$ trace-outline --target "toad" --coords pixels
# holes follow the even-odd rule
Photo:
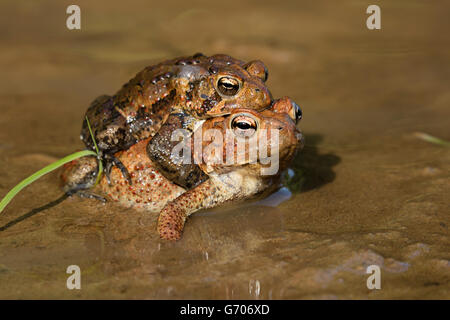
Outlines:
[[[153,137],[167,121],[192,132],[205,119],[228,114],[236,107],[263,110],[272,104],[272,95],[265,85],[268,75],[267,69],[261,61],[257,60],[246,63],[221,53],[209,57],[199,53],[189,57],[183,57],[165,61],[145,68],[127,83],[113,96],[104,95],[96,99],[87,110],[86,115],[91,125],[101,156],[105,163],[105,173],[108,180],[112,166],[117,166],[131,184],[132,180],[126,168],[114,154],[120,151],[126,150],[139,141]],[[182,187],[192,187],[192,179],[184,176],[178,177],[184,172],[192,173],[188,170],[181,171],[173,168],[173,164],[159,146],[170,132],[151,140],[149,144],[158,144],[153,151],[153,160],[155,164],[161,163],[160,172]],[[94,150],[94,145],[89,132],[86,120],[84,119],[80,137],[88,149]],[[176,129],[173,125],[168,128]],[[169,120],[173,116],[175,120]]]
[[[183,188],[167,179],[157,170],[147,154],[147,145],[151,138],[144,139],[123,151],[119,151],[115,155],[129,171],[132,184],[123,176],[118,168],[113,168],[110,179],[115,183],[109,184],[104,176],[93,191],[101,193],[124,206],[147,212],[159,212],[158,229],[161,238],[169,240],[178,240],[181,236],[185,221],[190,214],[202,209],[216,207],[228,202],[248,199],[278,185],[280,174],[293,158],[297,150],[303,146],[303,138],[295,123],[298,117],[295,112],[297,107],[288,97],[275,101],[272,108],[259,112],[252,109],[239,108],[231,110],[229,115],[208,119],[194,133],[189,145],[193,159],[207,176],[206,180],[190,190]],[[74,190],[76,185],[90,186],[95,181],[97,172],[97,159],[93,157],[86,157],[67,164],[62,174],[65,190]],[[201,137],[200,144],[195,141],[196,135]],[[211,139],[212,134],[216,139]]]

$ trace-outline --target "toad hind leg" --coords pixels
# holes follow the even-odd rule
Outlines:
[[[97,178],[98,170],[97,158],[92,156],[90,157],[85,157],[74,160],[64,165],[63,171],[61,175],[61,179],[63,184],[63,190],[68,196],[77,195],[84,198],[89,198],[99,200],[106,203],[106,198],[95,194],[88,190],[94,186]]]
[[[181,238],[182,231],[186,220],[189,215],[203,207],[206,207],[204,205],[213,194],[214,186],[211,182],[211,180],[207,180],[193,189],[186,192],[167,204],[160,213],[158,221],[158,231],[161,238],[167,240],[177,240]]]
[[[161,238],[167,240],[180,240],[185,222],[188,216],[201,209],[216,207],[226,202],[247,198],[260,192],[267,186],[261,181],[250,176],[244,177],[238,174],[230,173],[231,174],[214,175],[210,175],[210,178],[196,187],[184,193],[166,205],[160,213],[158,221],[158,231]],[[247,188],[248,185],[253,185],[252,188]]]
[[[127,169],[120,160],[113,155],[105,155],[102,159],[106,162],[104,171],[107,179],[108,184],[111,184],[110,175],[112,167],[115,166],[120,170],[124,178],[128,181],[129,185],[132,185],[132,180],[128,170]]]
[[[102,202],[104,203],[108,202],[106,198],[96,194],[89,191],[83,190],[76,190],[78,191],[67,192],[65,193],[69,196],[76,195],[82,198],[90,199],[94,199]]]

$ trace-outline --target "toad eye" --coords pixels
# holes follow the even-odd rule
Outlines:
[[[217,82],[217,89],[220,94],[224,96],[229,97],[236,95],[240,89],[241,85],[240,81],[237,79],[233,78],[229,76],[226,76],[219,78]]]
[[[302,118],[302,111],[300,107],[294,102],[292,102],[294,115],[293,121],[294,119],[297,124]]]
[[[234,118],[231,123],[231,126],[235,135],[241,137],[250,137],[254,135],[257,130],[257,123],[255,120],[248,116],[241,115]]]

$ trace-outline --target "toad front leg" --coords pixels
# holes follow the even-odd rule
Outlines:
[[[230,172],[232,173],[217,175],[210,175],[210,179],[202,183],[193,189],[186,192],[167,204],[160,213],[158,221],[158,231],[162,239],[169,240],[176,240],[180,239],[187,217],[200,209],[211,208],[215,207],[227,202],[238,200],[250,197],[264,190],[268,184],[263,179],[253,176],[243,175],[238,172]]]

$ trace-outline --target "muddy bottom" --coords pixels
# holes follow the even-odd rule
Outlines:
[[[367,1],[330,1],[267,3],[253,1],[222,6],[220,2],[160,2],[152,7],[145,1],[110,2],[102,1],[78,1],[82,15],[81,30],[68,30],[65,25],[67,4],[53,1],[20,2],[2,1],[1,12],[6,13],[0,22],[0,197],[23,178],[61,157],[83,148],[79,135],[83,115],[90,102],[99,95],[113,93],[143,67],[165,59],[200,51],[206,54],[225,53],[245,60],[262,59],[269,68],[268,84],[275,98],[288,95],[303,108],[304,117],[300,125],[306,136],[306,147],[291,165],[291,177],[284,180],[284,188],[270,198],[196,213],[188,220],[182,240],[173,244],[159,240],[156,231],[156,216],[123,209],[113,203],[103,204],[91,199],[63,198],[57,173],[52,173],[25,189],[0,215],[0,298],[144,298],[239,299],[450,298],[449,226],[450,149],[419,140],[414,133],[424,132],[450,140],[449,37],[448,2],[400,1],[377,1],[382,11],[382,30],[370,31],[365,26]],[[381,290],[368,290],[366,267],[377,264],[381,270]],[[81,290],[68,290],[66,268],[77,264],[81,270]]]

